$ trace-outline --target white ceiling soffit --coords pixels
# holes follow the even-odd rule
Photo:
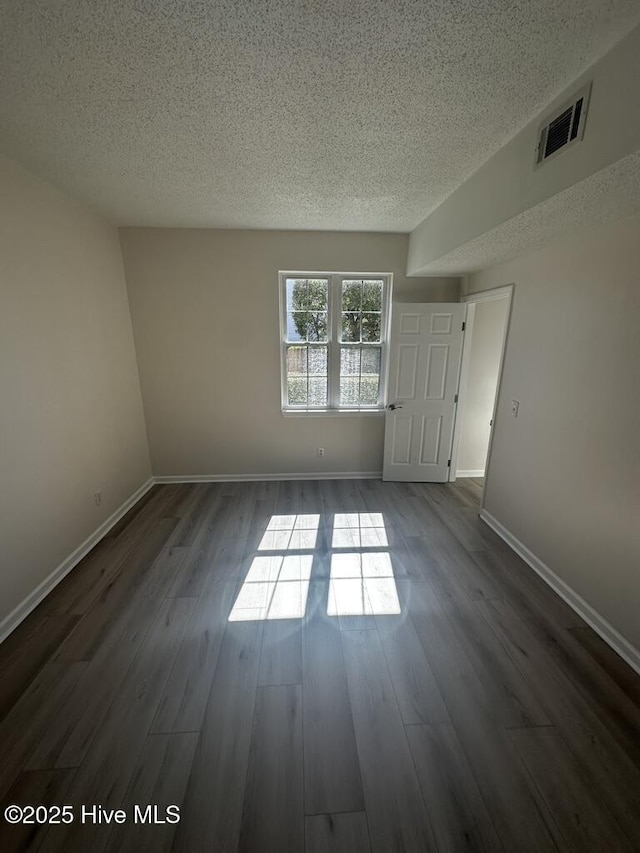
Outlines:
[[[604,225],[640,212],[640,152],[636,152],[544,201],[429,264],[421,271],[421,275],[445,275],[470,273],[500,263],[566,239],[585,228]]]
[[[410,231],[581,71],[632,28],[640,16],[638,0],[310,0],[245,0],[66,0],[2,0],[0,7],[0,148],[70,193],[95,205],[121,225]]]

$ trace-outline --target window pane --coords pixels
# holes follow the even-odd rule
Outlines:
[[[340,377],[340,406],[354,406],[358,405],[359,396],[360,376],[361,350],[359,347],[341,347],[341,354]]]
[[[305,346],[287,346],[287,373],[289,376],[294,375],[306,375],[307,371],[307,352],[308,348]]]
[[[327,378],[326,376],[322,378],[309,377],[309,393],[308,406],[327,406]]]
[[[290,376],[287,381],[288,395],[288,401],[289,405],[295,406],[299,405],[306,406],[308,397],[307,392],[307,377]]]
[[[362,309],[362,281],[358,280],[345,280],[342,284],[342,302],[341,311],[358,312]]]
[[[309,313],[297,311],[292,313],[287,314],[287,341],[306,341],[307,337],[309,322]]]
[[[340,376],[340,406],[354,406],[358,405],[359,397],[359,377],[345,376]]]
[[[327,392],[327,372],[328,358],[326,346],[315,347],[301,346],[287,346],[286,368],[287,377],[288,404],[292,406],[326,406],[328,397]]]
[[[308,312],[306,315],[308,322],[308,341],[327,341],[327,311],[323,312]]]
[[[362,341],[367,342],[375,342],[380,341],[381,319],[381,313],[376,313],[368,312],[362,314],[361,327]]]
[[[340,387],[340,406],[375,406],[378,402],[381,359],[381,349],[377,347],[341,347]]]
[[[328,279],[300,279],[286,278],[286,304],[287,312],[302,311],[327,311]]]
[[[327,347],[310,347],[309,349],[308,356],[309,374],[315,376],[327,376]]]
[[[377,347],[363,347],[361,356],[362,366],[362,375],[374,375],[378,376],[380,372],[381,356],[381,349]]]
[[[341,363],[340,372],[341,376],[354,375],[359,376],[360,370],[361,349],[358,347],[341,347]]]
[[[382,298],[383,282],[380,280],[366,280],[363,284],[362,311],[382,311]]]
[[[307,352],[308,348],[305,346],[291,346],[287,348],[287,381],[288,401],[289,405],[306,405],[308,393],[307,386]]]
[[[328,280],[324,279],[309,279],[307,295],[308,303],[306,307],[312,311],[327,311]]]
[[[378,402],[380,378],[381,354],[381,348],[374,348],[368,347],[362,349],[361,364],[360,405],[376,405]]]
[[[342,313],[342,335],[341,340],[345,342],[360,342],[360,314],[356,313]]]
[[[291,312],[295,310],[302,310],[308,308],[307,291],[307,279],[294,279],[286,278],[286,304],[287,312]]]

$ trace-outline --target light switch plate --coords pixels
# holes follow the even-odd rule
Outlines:
[[[511,402],[511,412],[512,416],[517,418],[519,409],[519,401],[513,400]]]

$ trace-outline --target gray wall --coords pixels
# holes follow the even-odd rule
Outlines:
[[[459,279],[407,279],[404,274],[408,235],[352,233],[154,229],[130,228],[120,232],[128,284],[153,468],[155,475],[262,474],[381,471],[384,421],[380,415],[321,417],[283,417],[280,408],[280,375],[278,270],[374,271],[394,273],[394,291],[401,300],[458,301]],[[317,446],[326,448],[323,460],[316,455]]]
[[[640,644],[640,551],[640,396],[638,392],[638,366],[640,362],[640,217],[633,217],[523,258],[470,276],[465,288],[469,293],[514,282],[514,299],[486,491],[486,509],[639,650]],[[510,415],[510,400],[521,402],[517,420]]]
[[[0,482],[0,635],[3,620],[22,601],[151,475],[126,289],[117,231],[83,205],[73,202],[11,161],[0,156]],[[103,505],[95,506],[94,492],[102,489]]]

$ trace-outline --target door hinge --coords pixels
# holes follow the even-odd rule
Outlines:
[[[454,401],[454,403],[457,403],[458,401],[458,394],[455,394]]]
[[[466,326],[466,322],[463,322],[462,325],[462,331],[465,331]]]
[[[449,459],[447,465],[447,467],[451,468],[451,459]]]

